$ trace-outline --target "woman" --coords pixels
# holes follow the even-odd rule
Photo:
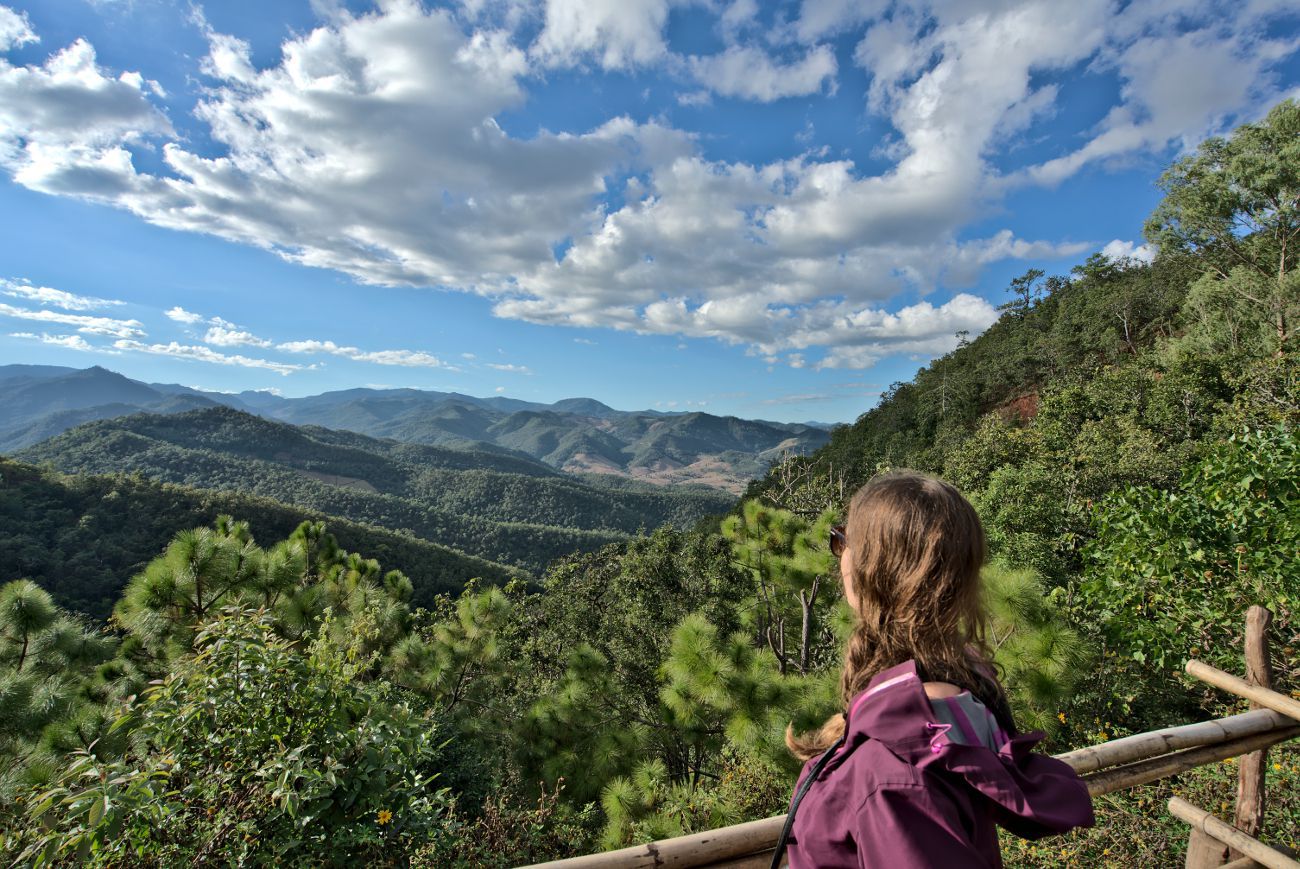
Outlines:
[[[817,732],[798,737],[787,731],[787,743],[796,755],[808,761],[796,789],[787,849],[791,869],[818,867],[1001,867],[996,825],[1030,839],[1094,823],[1087,788],[1066,764],[1030,751],[1043,734],[1017,734],[1005,693],[993,675],[985,642],[980,570],[985,558],[985,538],[974,508],[950,485],[910,471],[875,477],[853,497],[845,528],[832,532],[832,549],[839,557],[845,596],[857,617],[847,649],[841,687],[847,712],[833,717]]]

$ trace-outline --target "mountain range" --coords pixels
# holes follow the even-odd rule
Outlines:
[[[621,476],[658,484],[699,483],[737,494],[782,454],[807,454],[830,440],[824,427],[724,417],[698,412],[619,411],[591,398],[570,398],[547,405],[499,396],[484,399],[463,394],[409,389],[352,389],[288,399],[268,392],[214,393],[175,384],[146,384],[100,367],[77,369],[54,366],[0,365],[0,452],[18,451],[86,422],[143,412],[169,414],[222,406],[282,422],[347,431],[414,444],[459,448],[531,459],[563,472]]]
[[[442,544],[465,554],[538,573],[555,558],[577,551],[588,551],[665,523],[684,529],[707,515],[725,512],[735,500],[729,494],[708,487],[658,486],[608,476],[573,477],[525,455],[396,442],[355,433],[274,421],[221,405],[177,413],[142,413],[88,422],[12,454],[17,459],[71,474],[139,474],[152,480],[201,489],[242,493]]]

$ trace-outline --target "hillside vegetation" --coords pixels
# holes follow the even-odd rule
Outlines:
[[[603,487],[562,475],[547,466],[523,456],[476,452],[385,441],[350,433],[274,422],[224,406],[172,415],[141,414],[88,423],[15,454],[24,461],[47,464],[65,473],[140,473],[152,479],[206,489],[248,493],[327,514],[411,534],[477,556],[539,573],[554,557],[590,549],[666,522],[684,528],[705,515],[726,510],[733,501],[725,494],[705,489],[628,490]]]
[[[286,537],[303,522],[325,520],[342,547],[379,559],[409,576],[413,585],[412,602],[427,607],[438,594],[458,594],[471,579],[502,585],[525,572],[421,539],[238,492],[208,491],[154,482],[137,475],[66,476],[0,457],[0,576],[30,578],[49,591],[61,607],[99,619],[107,617],[128,579],[159,553],[159,545],[183,530],[212,523],[222,514],[243,516],[270,537]]]
[[[722,826],[784,811],[798,766],[783,745],[784,728],[809,729],[842,709],[837,670],[849,620],[825,537],[855,487],[880,469],[908,465],[942,474],[962,486],[980,510],[994,556],[983,574],[995,655],[1018,723],[1046,731],[1053,752],[1236,709],[1181,679],[1181,663],[1192,654],[1239,673],[1242,614],[1254,602],[1274,610],[1274,674],[1283,692],[1298,687],[1296,603],[1300,601],[1300,378],[1292,329],[1300,310],[1300,108],[1288,101],[1226,140],[1211,139],[1161,177],[1166,196],[1146,227],[1160,254],[1151,264],[1091,258],[1067,275],[1020,277],[996,326],[918,373],[814,455],[780,462],[722,522],[682,531],[667,526],[551,563],[534,593],[520,584],[467,590],[416,611],[409,578],[339,548],[327,529],[309,523],[282,540],[229,518],[178,534],[163,553],[130,578],[107,631],[59,610],[39,586],[19,579],[0,589],[0,683],[9,716],[0,722],[0,817],[7,849],[34,863],[200,865],[297,859],[325,865],[510,866]],[[1003,838],[1009,865],[1177,865],[1188,831],[1158,808],[1175,791],[1200,805],[1226,807],[1235,792],[1236,769],[1220,764],[1098,801],[1098,827],[1034,844]],[[1300,825],[1300,754],[1294,744],[1272,750],[1266,839],[1293,847]]]
[[[228,407],[295,425],[318,426],[407,442],[534,459],[556,470],[633,478],[660,484],[699,483],[736,494],[776,458],[807,452],[827,442],[827,431],[815,426],[746,420],[695,413],[622,412],[591,399],[567,399],[548,405],[501,397],[482,399],[460,394],[408,389],[351,389],[292,399],[252,391],[236,395],[209,393],[177,385],[141,383],[99,367],[82,370],[46,366],[0,365],[0,451],[23,449],[87,421],[120,417],[140,411],[168,414],[213,407]]]

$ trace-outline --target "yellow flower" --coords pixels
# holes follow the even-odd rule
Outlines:
[[[1066,717],[1064,712],[1059,712],[1057,716],[1061,723],[1066,723]]]
[[[392,818],[392,812],[385,809],[383,810],[379,810],[377,816],[377,824],[382,825],[389,823]]]

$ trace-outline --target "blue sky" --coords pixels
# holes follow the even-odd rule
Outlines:
[[[1154,182],[1170,160],[1299,92],[1300,13],[1292,0],[1106,2],[1102,0],[906,0],[902,2],[706,0],[462,0],[448,3],[225,0],[203,4],[170,0],[0,0],[0,363],[100,364],[139,379],[230,391],[269,388],[291,396],[364,385],[409,386],[548,401],[587,395],[619,408],[697,410],[767,419],[849,421],[875,403],[880,391],[990,324],[1009,280],[1032,266],[1063,273],[1095,251],[1149,258],[1140,227],[1159,195]]]

